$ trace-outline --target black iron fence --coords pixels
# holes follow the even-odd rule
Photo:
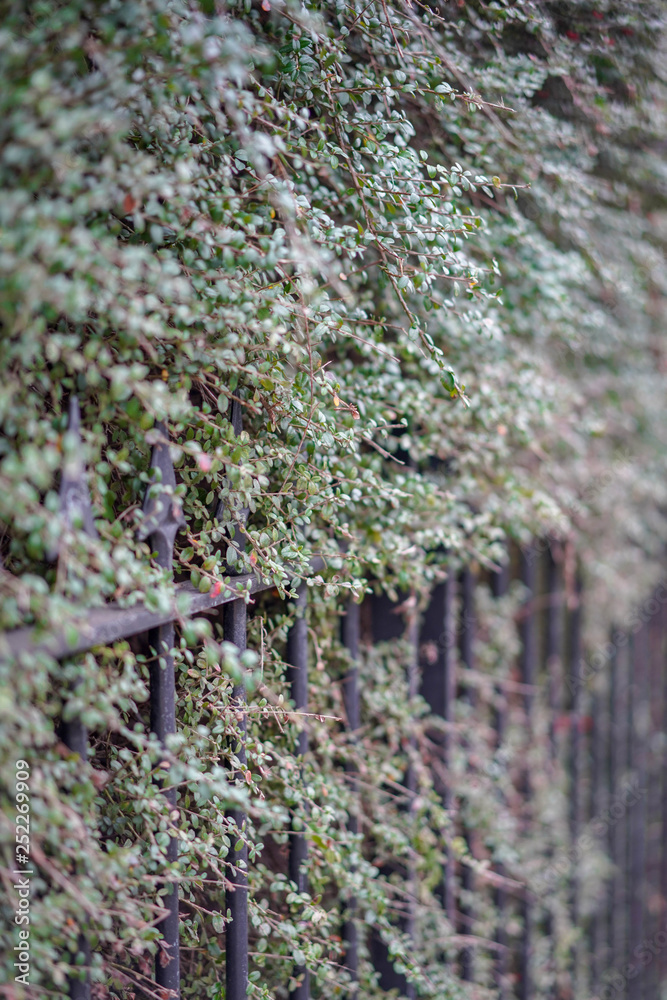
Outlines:
[[[514,676],[492,681],[493,751],[502,753],[510,716],[523,727],[524,757],[511,779],[520,829],[535,823],[535,778],[529,763],[534,741],[547,739],[549,774],[539,776],[542,785],[564,774],[569,805],[569,846],[551,850],[547,863],[528,885],[520,885],[502,862],[495,862],[484,885],[477,885],[473,866],[448,850],[438,895],[452,930],[452,948],[443,943],[443,957],[466,982],[475,983],[478,955],[490,951],[494,985],[499,997],[658,998],[667,974],[667,776],[667,587],[660,586],[625,627],[614,630],[605,647],[583,654],[581,635],[585,596],[580,577],[567,581],[557,541],[509,551],[506,564],[490,575],[470,565],[433,588],[426,610],[397,616],[385,596],[368,597],[362,606],[350,601],[341,619],[341,637],[353,666],[342,681],[346,724],[353,738],[362,723],[360,665],[364,645],[408,637],[412,653],[407,664],[409,698],[421,695],[442,727],[433,735],[430,765],[452,827],[449,836],[460,835],[473,859],[478,848],[458,811],[447,776],[459,706],[469,717],[477,712],[476,590],[483,577],[498,600],[519,580],[524,600],[518,616],[521,645]],[[225,639],[242,651],[246,648],[246,601],[233,593],[203,594],[189,583],[177,584],[178,606],[167,612],[109,606],[73,614],[67,625],[46,635],[25,628],[2,636],[0,652],[18,659],[41,649],[60,659],[128,637],[140,637],[150,655],[150,728],[163,745],[178,726],[174,671],[174,623],[182,618],[220,607]],[[242,1000],[248,992],[248,852],[243,835],[246,818],[238,809],[229,815],[231,828],[240,834],[229,856],[225,965],[227,1000]],[[171,573],[175,538],[184,518],[171,490],[176,484],[166,429],[159,427],[161,438],[152,451],[152,468],[159,472],[146,494],[142,529],[160,567]],[[415,986],[395,965],[379,938],[365,932],[354,897],[343,900],[342,937],[351,998],[356,996],[360,941],[365,941],[384,988],[414,998]],[[287,647],[288,678],[295,713],[308,712],[308,586],[299,582]],[[154,982],[167,996],[180,997],[178,885],[165,874],[164,915],[158,926],[164,942],[155,965]],[[83,468],[73,465],[62,474],[61,512],[68,522],[95,532]],[[581,877],[591,850],[601,848],[609,859],[597,894],[582,907]],[[299,824],[289,838],[289,878],[300,893],[306,891],[304,868],[309,844]],[[563,948],[551,895],[564,878],[568,883],[570,918],[579,931]],[[62,740],[85,761],[89,737],[81,718],[61,723]],[[246,691],[240,683],[231,694],[240,721],[235,758],[245,764]],[[477,936],[477,901],[485,894],[493,901],[495,926],[491,941]],[[292,969],[293,1000],[307,1000],[310,994],[309,969]],[[90,977],[72,971],[68,995],[79,1000],[91,997]],[[274,589],[274,584],[251,574],[232,581],[251,595]],[[91,951],[84,933],[70,963],[86,970]],[[406,935],[417,934],[413,905],[408,905],[401,919]],[[308,727],[303,724],[293,754],[300,759],[308,752]],[[533,729],[537,701],[549,719],[546,735]],[[415,870],[404,871],[407,899],[416,899]],[[73,399],[69,416],[69,433],[79,434],[79,410]],[[415,796],[414,774],[408,766],[404,781],[408,802]],[[165,857],[166,865],[178,859],[178,840],[172,836]],[[240,409],[234,404],[231,419],[237,434],[240,429]],[[358,833],[360,817],[350,812],[348,830]],[[171,807],[177,808],[176,790],[164,788]],[[354,783],[355,766],[350,764],[347,777]],[[549,946],[536,953],[536,938]]]

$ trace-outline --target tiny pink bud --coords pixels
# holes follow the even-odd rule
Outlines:
[[[201,452],[197,457],[197,464],[199,468],[202,472],[206,473],[210,471],[212,467],[212,458],[208,454]]]

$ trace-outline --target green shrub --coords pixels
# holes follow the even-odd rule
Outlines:
[[[501,558],[503,541],[557,532],[587,563],[593,641],[657,573],[653,555],[664,542],[664,208],[662,40],[666,13],[663,3],[554,4],[362,2],[299,3],[42,0],[38,5],[4,4],[0,36],[0,422],[1,624],[4,629],[60,623],[72,603],[165,606],[172,587],[137,534],[158,421],[169,429],[187,526],[177,539],[175,571],[203,591],[225,584],[227,569],[258,572],[284,596],[320,554],[328,568],[312,589],[316,666],[312,674],[312,752],[300,773],[293,763],[294,727],[284,702],[285,613],[268,604],[243,665],[213,628],[178,633],[179,732],[170,745],[173,781],[179,785],[184,996],[224,997],[224,872],[231,836],[224,810],[239,800],[250,809],[254,996],[284,996],[296,939],[314,974],[313,995],[342,994],[339,897],[356,893],[365,922],[378,927],[425,997],[457,996],[461,986],[442,958],[452,931],[438,907],[438,876],[450,831],[429,769],[414,752],[430,739],[426,705],[406,703],[404,646],[381,647],[364,660],[364,738],[352,748],[339,723],[342,652],[334,621],[344,599],[376,588],[422,600],[433,582],[471,559],[489,569]],[[17,755],[31,762],[33,822],[33,995],[64,995],[69,948],[83,925],[91,935],[98,995],[127,996],[146,988],[157,946],[155,883],[163,868],[169,810],[153,786],[159,747],[147,734],[145,648],[124,641],[64,664],[39,654],[0,666],[1,784],[10,789]],[[459,818],[478,831],[476,867],[500,858],[528,880],[565,837],[564,805],[551,827],[520,833],[506,794],[511,775],[488,748],[493,702],[484,696],[466,742],[457,742],[453,779]],[[247,788],[229,783],[230,681],[244,668],[255,677]],[[479,657],[489,675],[506,676],[517,653],[511,611],[522,597],[517,590],[500,611],[481,595]],[[62,522],[57,495],[63,463],[85,461],[98,539]],[[280,873],[291,806],[299,809],[310,835],[310,898],[296,899]],[[378,873],[384,859],[418,874],[418,948],[397,931],[396,876]],[[345,829],[351,794],[340,766],[353,752],[371,787],[363,839]],[[56,731],[61,713],[80,713],[91,731],[91,760],[86,768],[66,754]],[[419,785],[419,808],[408,813],[386,789],[401,782],[412,755]],[[10,887],[1,902],[3,952],[17,944]],[[478,932],[493,933],[492,895],[479,888]],[[11,865],[13,814],[3,791],[3,864]],[[81,400],[82,442],[66,431],[67,399]],[[362,996],[383,996],[365,951]],[[231,399],[241,399],[244,430],[236,437],[229,420]],[[479,954],[481,984],[491,983],[490,961]],[[544,740],[533,752],[536,772],[544,767]],[[13,997],[11,968],[0,988]],[[521,751],[518,720],[509,745]],[[565,890],[552,903],[560,920]],[[559,940],[573,933],[563,917]]]

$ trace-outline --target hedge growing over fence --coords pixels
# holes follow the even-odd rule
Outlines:
[[[664,3],[420,3],[415,0],[339,0],[329,3],[44,0],[36,5],[4,4],[0,36],[0,367],[1,627],[60,622],[70,602],[162,605],[172,592],[137,533],[157,421],[169,425],[187,527],[177,540],[177,571],[203,591],[226,586],[226,567],[257,571],[289,592],[287,569],[305,577],[314,553],[328,557],[312,616],[318,662],[310,695],[322,719],[340,714],[334,683],[346,663],[330,615],[350,595],[359,600],[370,586],[421,600],[446,566],[497,566],[504,539],[556,534],[584,556],[597,606],[617,615],[655,572],[650,561],[665,539],[664,260]],[[270,606],[244,663],[197,624],[184,628],[178,661],[183,703],[172,772],[181,789],[182,889],[190,915],[184,926],[185,996],[222,997],[226,807],[238,794],[227,781],[230,683],[243,667],[258,688],[246,792],[253,866],[254,996],[283,996],[295,940],[314,971],[314,996],[344,990],[334,885],[353,892],[428,998],[459,995],[453,972],[439,963],[450,928],[436,913],[436,877],[447,823],[427,770],[420,772],[420,810],[412,816],[378,793],[365,843],[347,834],[343,820],[350,793],[339,767],[354,751],[372,787],[378,774],[399,781],[414,737],[426,739],[426,714],[415,731],[400,691],[405,682],[400,647],[381,649],[365,664],[366,736],[353,751],[333,720],[312,722],[313,751],[302,776],[291,765],[294,730],[282,695],[285,616]],[[34,909],[34,995],[63,995],[67,953],[84,921],[96,938],[94,974],[100,996],[130,997],[141,985],[157,945],[152,889],[167,836],[167,810],[151,784],[158,747],[146,734],[146,665],[128,642],[63,665],[42,657],[0,669],[3,784],[9,784],[16,753],[34,762],[34,854],[40,870]],[[491,761],[474,793],[467,790],[468,745],[460,744],[458,769],[461,806],[494,857],[508,859],[523,878],[539,869],[549,845],[519,831],[502,789],[509,770]],[[65,405],[73,392],[81,401],[83,440],[98,539],[63,527],[57,493],[62,464],[73,458]],[[379,862],[416,856],[420,881],[421,948],[412,951],[395,927],[395,893]],[[305,912],[278,871],[289,806],[297,803],[311,832],[310,893]],[[480,655],[489,671],[510,671],[517,637],[505,622],[522,595],[516,590],[501,609],[484,605]],[[64,701],[82,713],[95,738],[91,766],[83,770],[64,754],[55,729]],[[233,397],[243,404],[244,432],[236,438],[228,418]],[[365,998],[382,995],[367,960],[361,981]],[[480,707],[477,755],[490,756],[481,728],[491,704]],[[16,944],[16,928],[3,919],[2,952]],[[10,970],[0,989],[14,997]],[[491,910],[477,930],[490,934]],[[562,917],[560,941],[573,932]]]

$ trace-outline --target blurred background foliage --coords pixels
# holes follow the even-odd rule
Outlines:
[[[370,651],[364,666],[364,737],[351,748],[340,726],[340,679],[345,663],[331,611],[372,588],[422,601],[432,584],[468,561],[488,571],[500,565],[507,540],[557,539],[571,571],[575,552],[586,574],[588,642],[597,643],[659,576],[664,562],[667,435],[664,338],[667,228],[665,3],[656,1],[334,0],[328,3],[40,0],[2,3],[0,35],[0,618],[3,629],[61,621],[72,602],[163,605],[172,592],[137,533],[157,421],[168,425],[188,528],[177,537],[176,573],[205,591],[225,585],[226,567],[260,573],[285,594],[316,553],[328,564],[313,602],[313,748],[303,772],[296,772],[282,661],[288,612],[268,603],[244,664],[212,629],[184,628],[178,662],[183,725],[171,748],[181,798],[185,996],[223,997],[225,808],[240,796],[252,815],[253,995],[284,997],[296,941],[313,972],[314,996],[344,992],[337,894],[352,893],[425,997],[455,997],[471,990],[441,958],[453,931],[437,906],[437,874],[458,809],[477,834],[475,863],[502,860],[514,879],[528,881],[566,838],[565,806],[547,760],[546,737],[532,748],[535,773],[551,775],[542,824],[520,830],[509,789],[523,722],[518,712],[500,762],[490,748],[491,694],[463,724],[453,771],[455,812],[445,816],[428,767],[421,768],[419,810],[408,812],[386,782],[400,782],[415,741],[429,738],[428,716],[404,698],[406,653],[396,643]],[[68,665],[38,657],[0,667],[3,784],[8,787],[16,754],[33,762],[35,861],[32,996],[63,996],[68,952],[83,919],[94,936],[96,995],[128,998],[143,990],[157,944],[152,896],[170,821],[151,781],[158,750],[146,733],[147,665],[131,643],[122,643]],[[509,677],[516,661],[515,611],[523,596],[516,587],[500,606],[480,595],[478,656],[489,676]],[[230,678],[251,670],[257,692],[246,791],[227,783]],[[289,806],[301,809],[313,843],[306,910],[280,872]],[[85,460],[98,539],[62,523],[57,499],[62,465]],[[410,858],[418,870],[420,946],[409,948],[397,927],[396,887],[381,866]],[[85,770],[63,755],[55,724],[64,711],[82,711],[95,741]],[[367,823],[357,839],[345,829],[350,793],[340,766],[354,752],[368,781]],[[564,956],[573,938],[563,891],[553,893],[551,929]],[[76,392],[82,405],[82,445],[66,432],[67,399]],[[481,888],[477,934],[492,937],[493,896]],[[384,996],[365,952],[361,986],[364,997]],[[14,945],[10,888],[3,900],[3,951]],[[236,437],[228,418],[233,397],[242,402],[244,431]],[[491,964],[480,956],[476,997],[492,986]],[[605,865],[586,858],[593,893]],[[535,996],[549,996],[557,970],[541,979]],[[17,996],[9,968],[0,989]]]

